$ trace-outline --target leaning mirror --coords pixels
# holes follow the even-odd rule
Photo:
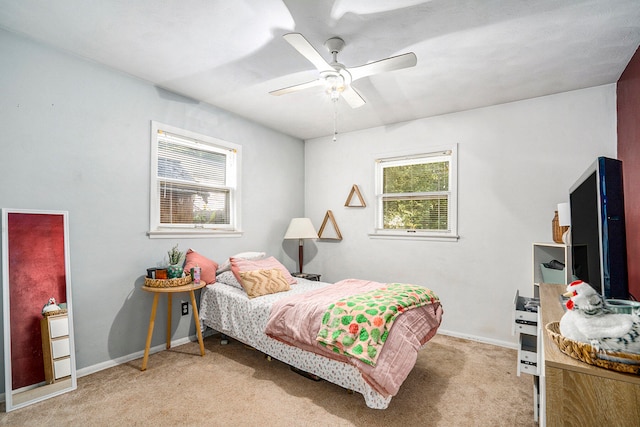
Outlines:
[[[74,350],[68,232],[68,213],[63,211],[42,211],[11,209],[3,208],[2,213],[2,259],[4,350],[5,399],[7,412],[76,389],[75,354]]]

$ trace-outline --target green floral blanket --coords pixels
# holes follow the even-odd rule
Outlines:
[[[435,293],[429,289],[421,286],[393,283],[381,288],[361,294],[344,298],[330,305],[323,316],[321,328],[318,333],[317,340],[320,344],[331,349],[336,353],[354,357],[370,365],[375,366],[377,358],[393,324],[398,315],[407,310],[429,304],[439,300]]]

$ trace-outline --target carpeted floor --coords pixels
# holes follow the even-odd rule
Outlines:
[[[260,353],[234,341],[221,347],[218,334],[205,339],[206,356],[200,357],[198,343],[191,343],[151,355],[146,373],[140,371],[140,359],[78,379],[78,390],[8,413],[0,413],[0,424],[16,426],[212,426],[257,425],[328,426],[377,426],[402,424],[415,426],[533,426],[533,381],[530,375],[516,376],[516,351],[499,347],[441,335],[437,335],[420,353],[415,367],[386,410],[368,409],[361,394],[349,394],[346,390],[325,381],[314,382],[291,371],[287,365],[275,360],[270,362]]]

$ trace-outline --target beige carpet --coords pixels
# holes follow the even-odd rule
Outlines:
[[[438,335],[420,352],[417,364],[386,410],[368,409],[361,394],[349,394],[346,390],[325,381],[315,382],[294,373],[283,363],[276,361],[269,362],[262,354],[234,341],[222,347],[218,335],[205,338],[206,355],[200,358],[198,343],[191,343],[151,355],[146,373],[139,370],[141,359],[78,379],[78,390],[8,413],[0,413],[0,424],[18,426],[173,426],[282,425],[305,426],[376,426],[404,424],[414,426],[533,426],[533,381],[530,375],[516,376],[516,350]]]

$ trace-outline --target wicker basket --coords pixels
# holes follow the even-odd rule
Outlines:
[[[597,351],[589,344],[574,341],[560,334],[559,326],[559,322],[551,322],[546,325],[546,329],[549,335],[563,353],[573,358],[589,364],[603,368],[620,372],[636,374],[640,374],[640,354],[635,354],[614,352],[610,352],[603,350]]]
[[[185,277],[172,279],[159,279],[145,278],[145,286],[150,287],[174,287],[183,286],[191,283],[192,279],[190,275],[186,275]]]
[[[45,312],[42,313],[43,316],[46,317],[63,314],[65,314],[67,313],[67,309],[59,309],[61,310],[56,310]]]

